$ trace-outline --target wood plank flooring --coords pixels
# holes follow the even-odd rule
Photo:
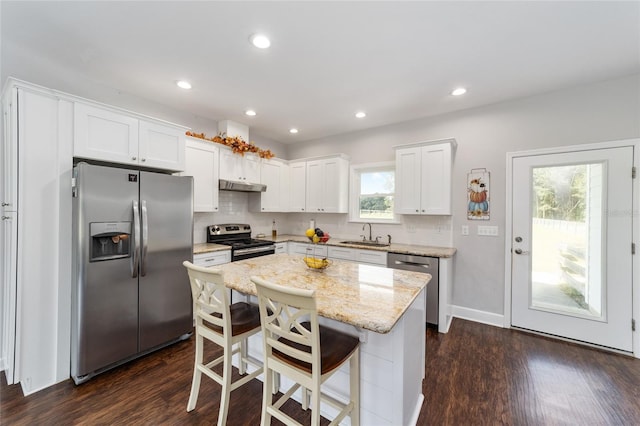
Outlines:
[[[520,425],[640,425],[640,360],[511,330],[498,328],[456,319],[447,335],[439,334],[432,329],[427,330],[427,376],[423,386],[425,401],[418,421],[418,425],[476,425],[493,424]],[[3,374],[0,383],[0,425],[40,425],[45,424],[68,425],[207,425],[216,424],[220,394],[218,385],[203,376],[198,405],[192,413],[185,412],[192,375],[193,351],[192,338],[105,373],[78,387],[70,380],[23,398],[19,386],[7,386]],[[232,393],[228,425],[258,425],[260,418],[262,383],[255,380]],[[296,420],[309,424],[309,413],[303,411],[292,400],[284,408]]]

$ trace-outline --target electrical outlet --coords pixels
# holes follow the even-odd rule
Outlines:
[[[469,226],[467,225],[462,225],[461,230],[461,235],[468,236],[469,234]]]
[[[406,229],[408,233],[414,233],[416,232],[416,228],[414,224],[407,224]]]
[[[498,227],[496,226],[483,226],[479,225],[477,228],[477,235],[480,236],[498,236]]]

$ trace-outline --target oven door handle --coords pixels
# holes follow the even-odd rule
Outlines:
[[[247,248],[235,250],[234,249],[233,254],[234,256],[247,254],[257,253],[275,250],[275,245],[270,245],[268,246],[263,246]]]

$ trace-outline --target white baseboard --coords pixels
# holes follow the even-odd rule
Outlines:
[[[451,316],[454,317],[503,328],[504,326],[504,315],[458,306],[454,305],[450,305]]]

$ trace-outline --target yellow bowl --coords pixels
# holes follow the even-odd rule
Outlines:
[[[303,259],[305,263],[309,268],[317,270],[321,270],[325,269],[330,265],[330,261],[326,259],[317,258],[311,257],[304,257]]]

